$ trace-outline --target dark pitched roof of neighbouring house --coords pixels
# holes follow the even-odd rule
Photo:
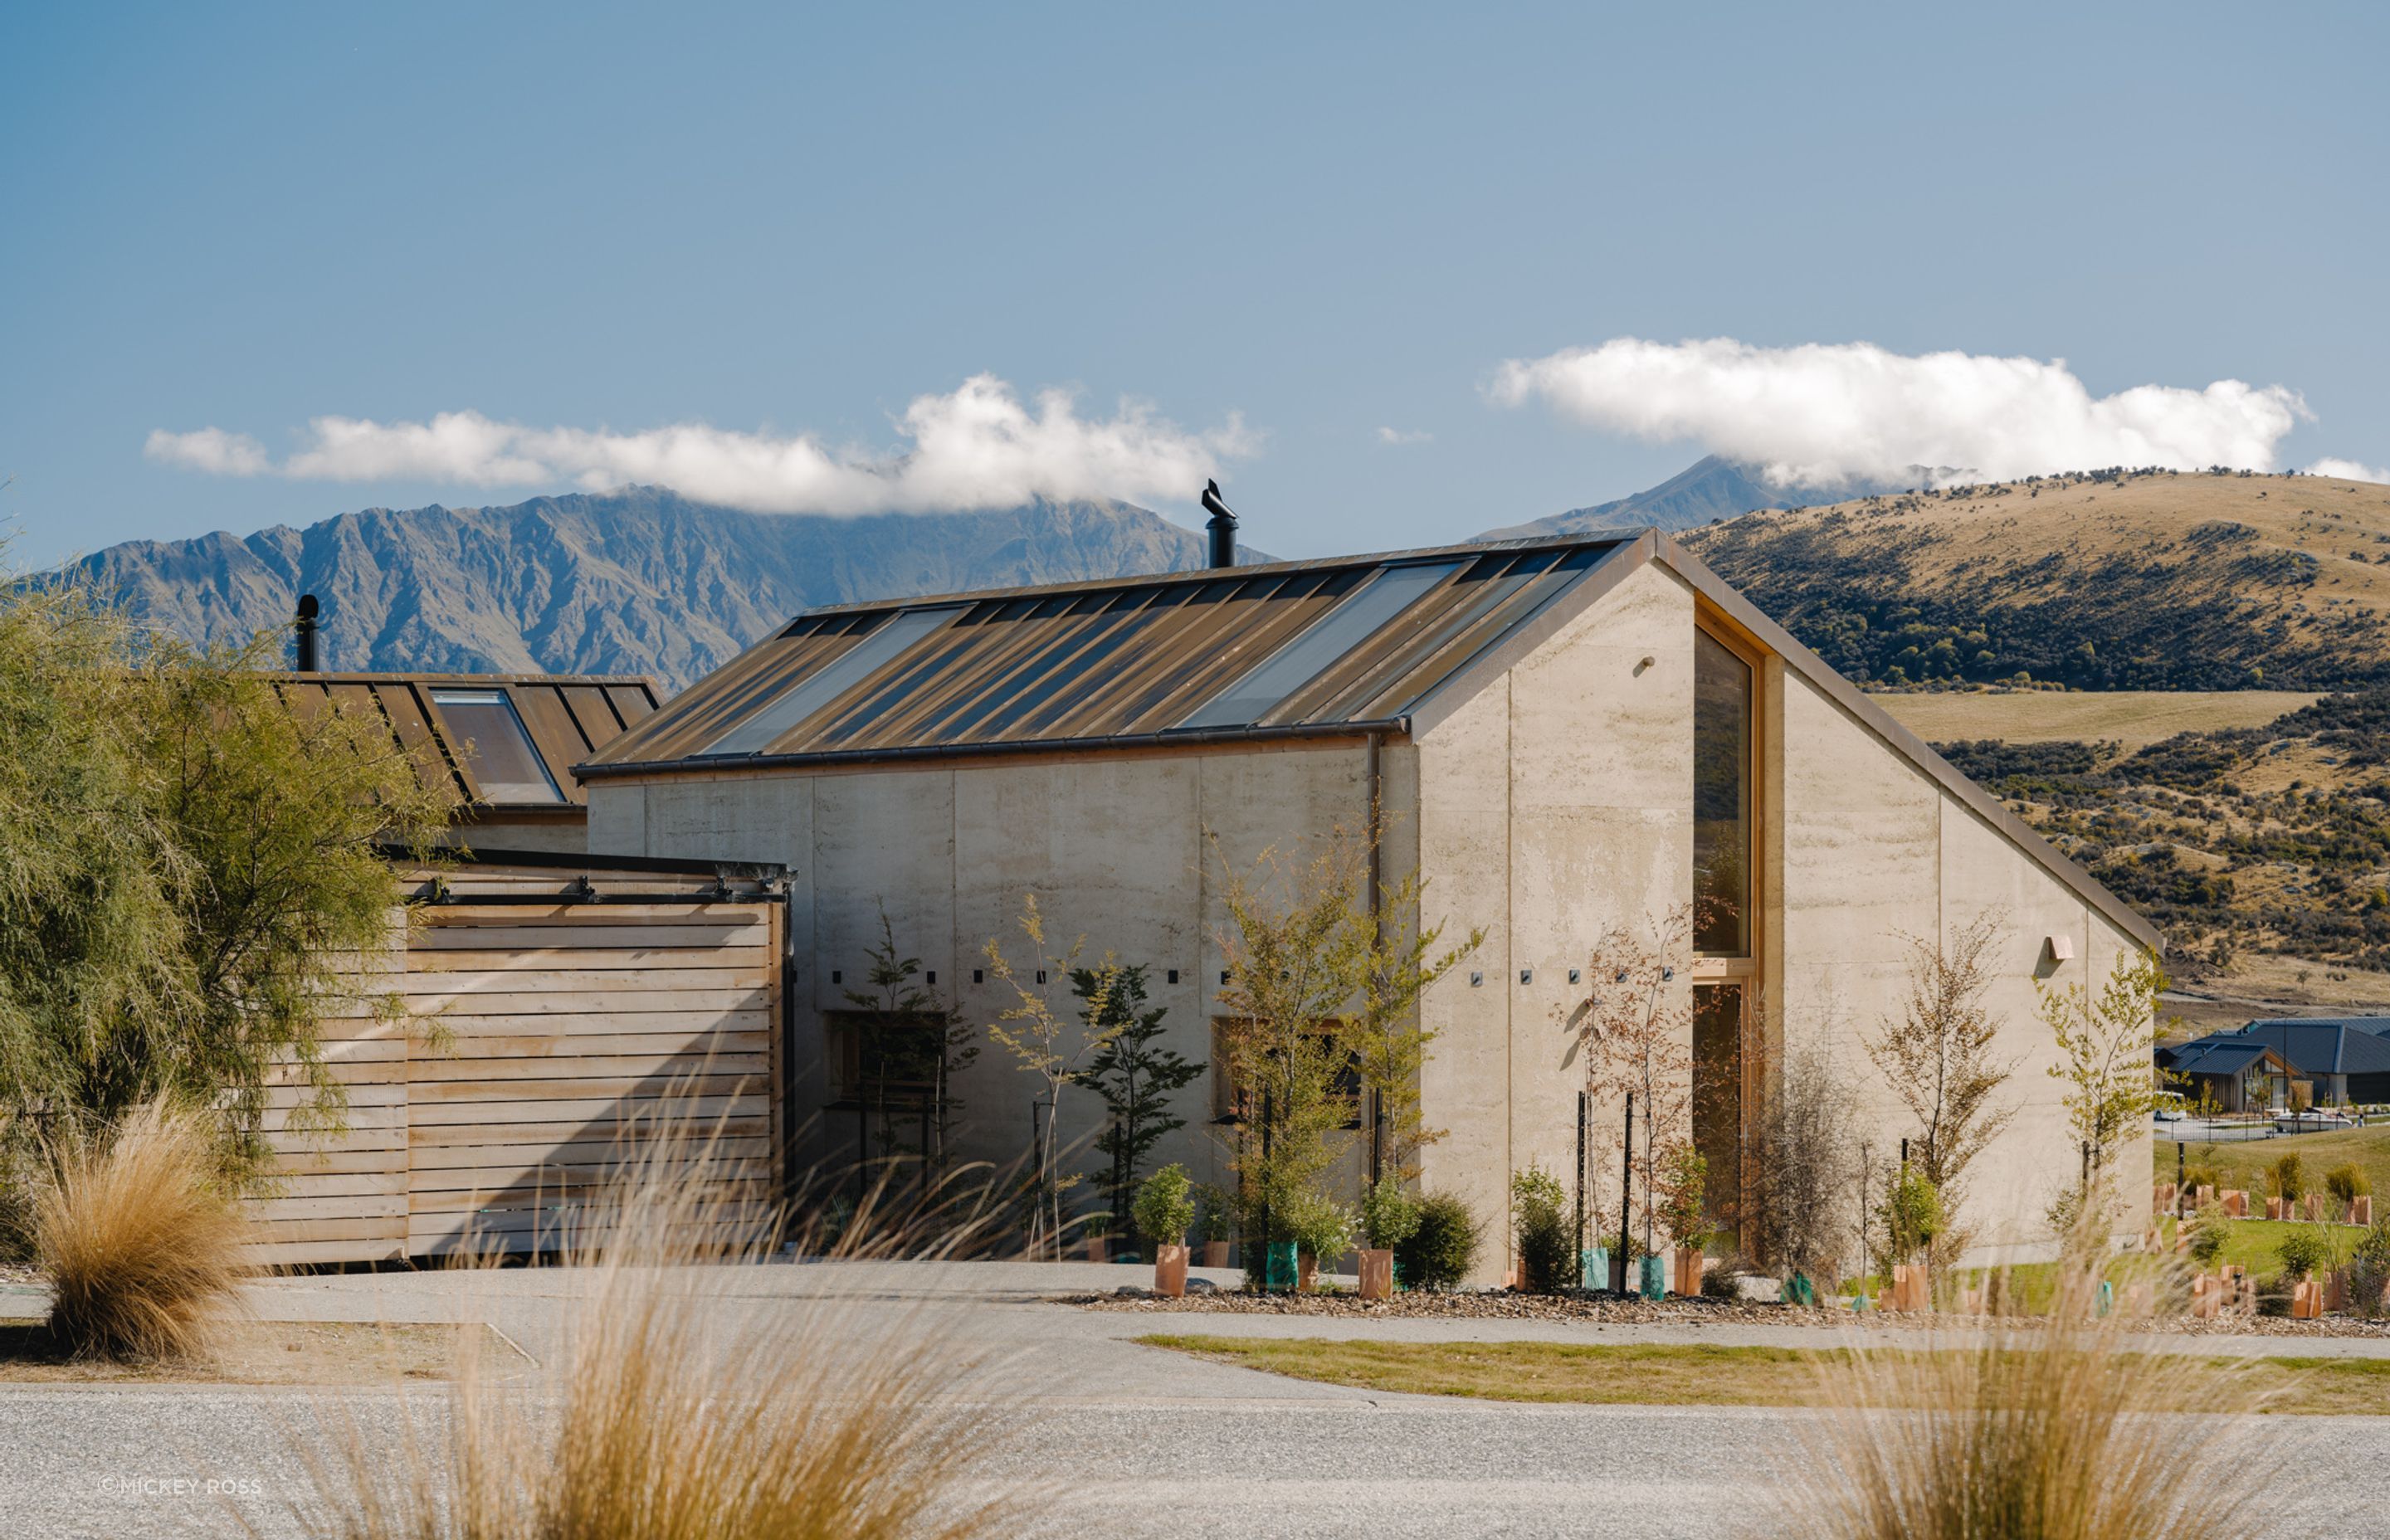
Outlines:
[[[2158,1067],[2184,1076],[2235,1076],[2245,1071],[2252,1062],[2270,1059],[2280,1062],[2280,1057],[2268,1044],[2225,1033],[2186,1043],[2161,1046],[2155,1051]]]
[[[275,686],[295,711],[329,704],[379,712],[423,775],[470,805],[506,810],[585,806],[585,794],[572,767],[653,712],[657,704],[654,686],[645,677],[316,673],[277,675]]]
[[[2169,1068],[2187,1073],[2180,1058],[2191,1050],[2268,1047],[2297,1072],[2310,1075],[2390,1073],[2390,1042],[2349,1020],[2293,1018],[2255,1021],[2230,1032],[2214,1033],[2176,1046],[2177,1059]]]
[[[575,770],[585,777],[1320,736],[1422,733],[1644,565],[1664,566],[1787,664],[2141,944],[2162,946],[2157,930],[1674,542],[1650,530],[1460,545],[1373,556],[1219,569],[809,610],[666,704]]]

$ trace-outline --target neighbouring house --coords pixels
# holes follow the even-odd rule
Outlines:
[[[2286,1106],[2290,1084],[2305,1082],[2315,1106],[2390,1104],[2390,1018],[2290,1018],[2253,1021],[2241,1028],[2156,1049],[2157,1067],[2177,1075],[2210,1073],[2198,1066],[2228,1064],[2226,1056],[2262,1047],[2283,1066],[2283,1077],[2266,1088],[2267,1104],[2226,1103],[2234,1110],[2263,1110],[2268,1106]]]
[[[2167,1077],[2167,1086],[2192,1102],[2206,1098],[2227,1112],[2262,1112],[2289,1103],[2293,1084],[2313,1085],[2268,1044],[2235,1033],[2216,1033],[2200,1039],[2158,1046],[2154,1053],[2155,1067]]]
[[[2077,1171],[2034,984],[2095,986],[2119,960],[2161,940],[2151,927],[1669,539],[1649,531],[1243,567],[806,610],[583,764],[593,848],[662,857],[773,860],[790,872],[793,1123],[852,1097],[841,1019],[886,924],[959,1021],[986,1023],[1008,1003],[980,956],[991,937],[1026,965],[1013,918],[1034,890],[1054,935],[1144,966],[1175,1049],[1208,1060],[1221,970],[1219,864],[1250,865],[1266,847],[1352,837],[1384,810],[1383,870],[1425,878],[1420,910],[1389,922],[1485,929],[1480,951],[1423,997],[1420,1020],[1438,1034],[1419,1084],[1428,1123],[1448,1132],[1424,1153],[1423,1186],[1462,1194],[1491,1222],[1482,1273],[1502,1270],[1508,1177],[1531,1164],[1574,1170],[1584,1064],[1570,1021],[1590,985],[1578,975],[1598,938],[1704,906],[1687,964],[1675,977],[1703,1072],[1693,1117],[1718,1193],[1743,1190],[1745,1154],[1790,1046],[1834,1049],[1883,1155],[1906,1130],[1857,1043],[1900,1001],[1910,935],[1929,939],[1991,911],[2000,918],[1992,993],[2016,1114],[1974,1171],[1987,1238],[2037,1236],[2041,1208]],[[962,1152],[1007,1161],[1028,1142],[1031,1078],[987,1052],[955,1083]],[[1216,1180],[1225,1174],[1209,1097],[1190,1086],[1178,1109],[1190,1123],[1159,1152]],[[1613,1192],[1618,1108],[1596,1106],[1588,1201]],[[812,1149],[825,1161],[854,1157],[852,1123],[818,1122]],[[1068,1097],[1064,1134],[1085,1144],[1101,1117],[1094,1096]],[[2134,1170],[2146,1143],[2114,1155]]]
[[[320,709],[325,705],[379,712],[424,774],[456,799],[455,842],[513,851],[586,852],[586,798],[572,767],[648,716],[658,703],[653,684],[643,677],[314,672],[278,675],[276,687],[294,710]]]

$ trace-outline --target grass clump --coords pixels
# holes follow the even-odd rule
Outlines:
[[[1805,1430],[1810,1446],[1793,1471],[1799,1486],[1790,1533],[1847,1540],[2089,1540],[2163,1534],[2184,1540],[2236,1535],[2248,1529],[2268,1462],[2239,1447],[2249,1425],[2227,1417],[2263,1405],[2248,1372],[2225,1364],[2187,1374],[2180,1361],[2133,1350],[2144,1324],[2121,1309],[2101,1314],[2095,1265],[2106,1250],[2096,1221],[2074,1229],[2055,1270],[2049,1310],[2035,1321],[1996,1316],[1951,1345],[1928,1338],[1921,1352],[1862,1356],[1819,1366],[1815,1393],[1826,1415]],[[2086,1212],[2103,1213],[2106,1197],[2095,1188]]]
[[[32,1229],[37,1263],[53,1289],[49,1331],[78,1356],[126,1359],[195,1356],[207,1349],[242,1276],[247,1225],[235,1198],[217,1181],[217,1140],[199,1116],[159,1097],[129,1110],[104,1138],[71,1133],[60,1141],[32,1195]]]
[[[298,1517],[307,1534],[331,1540],[975,1540],[1018,1532],[1018,1498],[980,1483],[985,1459],[1011,1431],[1014,1405],[927,1310],[876,1314],[840,1300],[797,1295],[758,1309],[752,1287],[756,1269],[777,1251],[781,1228],[728,1183],[711,1146],[688,1149],[668,1136],[639,1155],[577,1229],[559,1268],[569,1275],[559,1346],[527,1377],[468,1360],[456,1378],[440,1432],[425,1437],[409,1424],[400,1449],[331,1406],[328,1438],[299,1447],[314,1490]],[[831,1256],[852,1262],[898,1255],[866,1201]]]

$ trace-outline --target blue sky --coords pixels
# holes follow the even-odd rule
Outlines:
[[[1986,443],[1969,421],[1905,425],[1924,378],[1772,352],[1814,343],[2065,362],[2086,394],[2239,380],[2298,395],[2179,402],[2190,433],[2258,443],[2278,465],[2390,464],[2390,311],[2383,303],[2390,127],[2378,90],[2390,27],[2367,7],[606,7],[602,6],[9,7],[0,32],[12,79],[0,98],[0,472],[22,563],[122,540],[249,530],[375,505],[509,503],[641,461],[615,441],[508,440],[511,480],[374,442],[316,478],[289,474],[328,417],[418,425],[447,412],[601,438],[692,423],[828,458],[788,499],[868,500],[910,404],[991,376],[1019,403],[1051,386],[1079,393],[1026,459],[1051,455],[1190,521],[1192,495],[1164,498],[1190,464],[1216,465],[1255,542],[1291,556],[1440,541],[1636,490],[1719,446],[1806,462],[1831,427],[1786,421],[1859,371],[1894,394],[1854,397],[1890,456],[1949,453],[1990,469],[2104,446],[2035,426]],[[1715,376],[1638,424],[1655,361],[1561,354],[1636,339],[1739,339],[1770,379],[1752,406]],[[145,444],[211,427],[248,450]]]

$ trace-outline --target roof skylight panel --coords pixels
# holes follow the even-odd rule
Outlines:
[[[783,694],[769,700],[697,754],[701,757],[758,754],[921,639],[962,613],[964,606],[952,606],[900,611]]]
[[[1461,560],[1388,567],[1291,640],[1241,675],[1178,725],[1182,728],[1233,726],[1252,724],[1298,691],[1465,565]]]

